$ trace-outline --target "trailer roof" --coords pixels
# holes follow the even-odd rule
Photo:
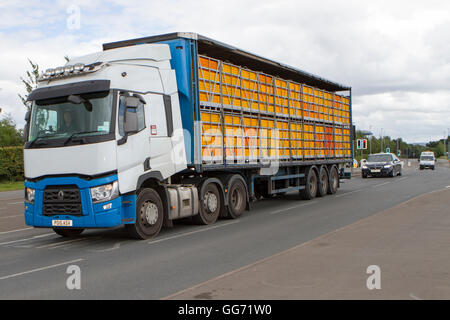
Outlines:
[[[108,43],[103,44],[103,49],[106,50],[133,45],[145,43],[152,43],[182,38],[197,40],[198,53],[222,60],[228,61],[235,64],[257,71],[261,71],[265,73],[285,79],[289,79],[329,91],[346,91],[351,89],[351,87],[334,82],[293,67],[271,60],[210,38],[194,33],[175,32],[177,33],[172,33],[128,40]]]

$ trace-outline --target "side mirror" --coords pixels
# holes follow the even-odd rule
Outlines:
[[[138,107],[141,100],[139,97],[131,96],[125,98],[125,105],[124,126],[124,131],[126,134],[131,133],[137,132],[138,130],[138,124],[137,107]]]
[[[29,133],[29,129],[30,125],[29,124],[31,115],[31,111],[29,110],[28,110],[25,115],[24,121],[25,120],[26,122],[24,128],[24,138],[25,142],[28,142]]]
[[[135,107],[126,107],[125,115],[124,120],[124,131],[126,134],[131,133],[137,132],[138,130],[138,119],[136,109]]]

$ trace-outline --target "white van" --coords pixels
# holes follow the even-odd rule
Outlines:
[[[434,152],[426,151],[427,152],[422,152],[419,160],[420,170],[422,170],[426,168],[429,168],[433,170],[435,169],[436,158],[435,157]]]

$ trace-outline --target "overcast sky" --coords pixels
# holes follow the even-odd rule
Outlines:
[[[25,93],[19,77],[26,75],[28,57],[43,69],[64,65],[64,56],[75,57],[101,50],[102,43],[177,31],[195,32],[352,87],[353,101],[353,120],[360,129],[371,129],[378,137],[382,127],[384,134],[393,137],[402,137],[409,142],[424,142],[443,138],[450,124],[450,1],[310,1],[239,0],[203,1],[139,0],[113,1],[91,0],[67,1],[32,1],[0,0],[0,108],[13,116],[19,127],[23,127],[25,109],[16,93]],[[78,9],[81,19],[76,19]]]

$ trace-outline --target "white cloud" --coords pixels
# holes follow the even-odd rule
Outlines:
[[[0,6],[2,17],[0,21],[0,40],[4,49],[0,53],[0,106],[11,111],[19,124],[23,124],[23,109],[15,92],[21,87],[19,78],[27,70],[26,59],[31,58],[44,68],[62,64],[64,55],[76,56],[100,50],[102,43],[112,41],[176,31],[188,31],[197,32],[255,53],[319,75],[334,81],[353,86],[354,120],[358,126],[366,129],[370,126],[385,129],[388,135],[405,137],[408,141],[425,141],[442,137],[445,129],[449,127],[450,67],[450,44],[446,39],[450,38],[450,3],[442,1],[279,1],[268,0],[250,1],[235,0],[221,1],[142,1],[134,0],[122,1],[66,0],[18,3],[14,1],[4,0]],[[66,30],[67,8],[73,4],[81,6],[81,30]]]

